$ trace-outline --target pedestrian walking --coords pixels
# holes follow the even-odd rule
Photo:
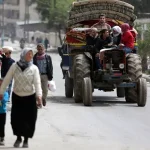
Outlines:
[[[33,63],[38,67],[40,74],[41,79],[41,83],[43,94],[42,93],[43,97],[42,98],[43,106],[46,106],[46,100],[48,92],[48,81],[51,81],[53,78],[53,69],[52,60],[50,56],[45,53],[45,49],[43,44],[38,44],[37,46],[37,50],[38,52],[34,55],[33,59]]]
[[[9,98],[8,97],[8,92],[6,91],[5,90],[2,100],[0,100],[0,146],[3,145],[5,145],[4,141],[5,135],[5,129],[6,117],[7,107],[7,103]],[[1,77],[0,82],[0,87],[1,85],[3,80]]]
[[[50,44],[48,39],[46,38],[45,37],[44,44],[46,51],[46,53],[49,46],[50,48]]]
[[[14,147],[19,147],[22,141],[22,135],[24,138],[23,147],[28,147],[28,138],[32,138],[34,134],[36,121],[37,119],[37,109],[36,98],[37,100],[38,105],[41,105],[41,101],[42,93],[40,76],[38,68],[33,63],[33,52],[31,48],[25,48],[21,54],[20,60],[16,63],[13,64],[10,68],[7,74],[4,79],[0,89],[0,99],[2,99],[5,89],[12,79],[14,79],[14,83],[12,97],[11,121],[11,124],[13,132],[17,137],[17,138],[14,144]]]
[[[34,36],[31,37],[31,41],[33,44],[35,39]]]
[[[1,76],[3,79],[6,75],[8,71],[11,66],[15,61],[15,60],[11,58],[11,53],[13,52],[13,48],[9,46],[4,46],[0,51],[1,57],[0,58],[2,63],[1,70]],[[8,86],[8,92],[9,98],[10,98],[12,86],[12,80]]]
[[[21,38],[20,41],[20,48],[23,49],[24,49],[25,45],[26,42],[24,38]]]

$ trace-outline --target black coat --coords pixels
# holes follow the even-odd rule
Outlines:
[[[6,75],[8,71],[11,66],[15,61],[11,58],[7,58],[4,54],[0,55],[3,57],[0,58],[2,62],[1,72],[1,76],[3,79]]]
[[[99,53],[100,50],[104,48],[104,46],[106,46],[110,43],[112,42],[112,38],[110,36],[108,37],[104,40],[102,37],[98,38],[98,40],[96,42],[95,47],[96,53]]]
[[[96,38],[94,38],[88,35],[86,37],[86,45],[90,45],[94,46],[96,43],[98,39],[98,35]]]
[[[47,64],[47,72],[48,80],[50,80],[50,82],[53,78],[53,66],[51,57],[49,55],[45,54],[45,56]],[[36,60],[37,53],[36,53],[33,58],[33,62],[37,67],[37,58]]]

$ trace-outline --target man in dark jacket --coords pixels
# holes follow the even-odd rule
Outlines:
[[[52,60],[50,56],[45,53],[45,49],[43,44],[38,44],[37,46],[37,50],[38,52],[34,55],[33,60],[33,62],[39,69],[41,79],[41,83],[43,94],[42,100],[43,102],[43,106],[46,106],[46,100],[48,92],[48,81],[51,81],[53,78],[53,69]]]
[[[1,72],[1,76],[3,79],[6,75],[8,71],[11,66],[15,61],[11,58],[11,54],[13,50],[13,48],[9,46],[4,46],[0,52],[1,58],[0,56],[1,63],[2,61]],[[11,92],[12,84],[12,80],[8,87],[8,92],[10,98]]]
[[[95,54],[96,69],[102,69],[102,67],[100,63],[100,57],[99,59],[100,51],[100,50],[104,48],[105,46],[108,47],[106,46],[111,46],[113,44],[112,39],[112,37],[110,35],[108,30],[107,29],[103,29],[102,31],[101,29],[100,35],[101,35],[96,42],[95,47],[95,52],[94,56]]]

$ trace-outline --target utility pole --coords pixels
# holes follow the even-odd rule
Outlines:
[[[24,21],[24,41],[26,38],[26,11],[27,13],[26,9],[27,11],[26,4],[26,0],[24,0],[25,4],[25,8]]]
[[[4,9],[4,0],[1,0],[2,8],[2,27],[1,40],[1,47],[5,46],[4,45],[4,36],[5,34],[4,31],[5,33],[4,28],[4,14],[5,16]]]
[[[26,17],[27,21],[27,41],[29,44],[29,0],[27,0],[27,7],[26,5],[27,9],[27,19]]]
[[[29,0],[25,0],[25,11],[24,24],[24,39],[28,40],[26,41],[29,42],[29,31],[28,27],[29,23]]]

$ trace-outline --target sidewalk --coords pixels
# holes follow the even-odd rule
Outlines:
[[[150,75],[144,74],[141,76],[146,79],[147,82],[150,82]]]

